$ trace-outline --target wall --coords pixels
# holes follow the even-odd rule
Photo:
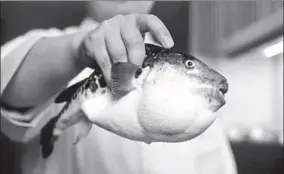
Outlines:
[[[260,47],[249,53],[233,59],[223,59],[218,62],[218,66],[223,74],[227,77],[230,85],[229,91],[227,94],[227,105],[221,110],[221,114],[225,129],[229,129],[235,127],[251,130],[254,128],[264,128],[267,132],[272,131],[283,131],[283,54],[277,56],[272,58],[265,58],[263,54],[263,47]]]
[[[191,39],[189,39],[191,54],[200,59],[222,73],[228,78],[230,87],[227,96],[227,104],[220,110],[220,114],[223,119],[225,129],[231,128],[235,125],[238,129],[247,128],[251,131],[254,127],[263,127],[271,129],[282,130],[283,124],[283,91],[283,59],[281,55],[271,59],[265,59],[262,53],[264,45],[258,45],[258,47],[237,57],[230,57],[223,53],[221,43],[235,34],[250,26],[255,26],[257,21],[262,21],[276,12],[283,9],[283,2],[276,1],[260,2],[196,2],[191,3],[189,12],[190,20],[189,26]],[[253,35],[262,28],[255,27],[251,34]],[[269,29],[269,25],[263,25],[263,29]],[[269,44],[267,40],[259,43],[262,44]]]
[[[228,44],[227,40],[243,29],[249,26],[253,23],[265,18],[271,15],[282,8],[283,10],[283,1],[228,1],[224,2],[216,1],[192,1],[190,7],[189,14],[191,21],[189,28],[191,29],[191,33],[190,46],[193,52],[196,52],[205,56],[214,57],[218,57],[223,55],[225,50],[221,49]]]

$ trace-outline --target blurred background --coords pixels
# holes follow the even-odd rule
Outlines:
[[[160,18],[170,30],[175,41],[175,50],[191,54],[199,58],[218,70],[228,79],[230,87],[227,97],[227,105],[220,110],[223,126],[230,140],[237,163],[239,174],[269,174],[277,166],[283,166],[283,5],[283,1],[213,2],[200,1],[192,2],[167,2],[159,1],[154,4],[151,12]],[[13,38],[23,34],[32,28],[48,28],[52,27],[63,28],[70,26],[79,25],[86,15],[86,5],[84,1],[63,2],[7,2],[1,2],[1,45]],[[20,145],[11,142],[1,133],[1,174],[18,173],[17,165],[17,157],[21,150]]]

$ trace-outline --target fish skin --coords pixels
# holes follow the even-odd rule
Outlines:
[[[58,136],[54,137],[53,134],[53,130],[55,127],[56,123],[60,117],[60,112],[58,115],[54,117],[41,129],[41,133],[40,140],[41,150],[43,158],[45,158],[49,157],[53,150],[54,146],[54,142],[56,141],[57,137]]]
[[[108,85],[102,75],[102,72],[98,65],[94,61],[94,66],[95,68],[93,73],[88,77],[82,80],[67,88],[62,92],[58,95],[54,102],[55,103],[61,103],[66,102],[61,111],[54,117],[43,127],[41,131],[40,140],[41,150],[44,158],[45,158],[49,157],[52,152],[54,144],[57,138],[57,136],[53,136],[53,131],[55,128],[58,121],[68,108],[71,102],[77,98],[77,96],[81,94],[84,90],[89,88],[91,91],[95,93],[99,87],[100,88],[104,88]],[[145,44],[146,59],[153,56],[155,60],[155,55],[163,50],[163,48],[150,44]],[[144,61],[143,67],[148,66],[153,64],[154,63],[149,60],[148,61]],[[97,83],[101,86],[98,87]]]
[[[135,87],[132,83],[133,79],[136,78],[138,78],[138,76],[136,77],[136,72],[140,70],[142,72],[141,68],[138,66],[134,64],[127,62],[120,62],[113,64],[111,70],[111,86],[112,92],[114,99],[118,99],[122,97],[132,90],[136,88]]]
[[[50,156],[52,152],[55,140],[56,141],[59,135],[54,135],[54,129],[58,126],[59,122],[64,122],[64,119],[68,121],[74,117],[72,113],[68,113],[70,109],[72,112],[72,104],[78,102],[80,103],[84,101],[84,97],[88,97],[88,94],[95,94],[99,92],[103,93],[104,89],[109,89],[112,91],[111,87],[109,87],[103,77],[102,72],[96,64],[95,66],[97,67],[91,75],[85,79],[69,87],[59,94],[55,100],[55,103],[61,103],[66,102],[61,111],[54,117],[42,128],[40,141],[42,153],[44,158],[46,158]],[[163,48],[155,45],[149,44],[145,44],[145,51],[146,53],[142,68],[148,67],[152,68],[156,66],[161,64],[168,63],[179,68],[184,66],[184,61],[191,60],[195,62],[195,65],[199,72],[195,74],[191,72],[190,77],[198,79],[201,83],[216,86],[222,84],[226,90],[228,86],[226,78],[199,60],[190,55],[185,54],[181,53],[176,53],[169,49]],[[185,68],[181,70],[186,74],[187,69]],[[206,93],[203,97],[208,97]],[[216,76],[220,77],[216,80]],[[78,142],[78,138],[76,141]]]
[[[79,82],[78,82],[71,86],[67,88],[57,96],[57,97],[54,101],[54,103],[61,103],[66,102],[66,103],[58,114],[54,117],[41,129],[40,141],[41,151],[44,159],[50,156],[53,150],[54,143],[57,139],[59,135],[54,135],[53,132],[56,127],[56,125],[62,116],[69,107],[72,102],[72,101],[76,100],[78,96],[83,94],[84,93],[86,89],[90,89],[92,92],[96,92],[98,88],[105,88],[107,85],[102,76],[100,69],[96,69],[89,77]],[[99,84],[100,86],[96,85]]]

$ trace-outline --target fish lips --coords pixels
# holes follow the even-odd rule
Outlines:
[[[212,100],[216,100],[212,103],[213,111],[215,112],[217,111],[226,104],[225,96],[224,95],[221,91],[217,90],[215,90],[214,93],[214,99]]]
[[[208,105],[208,109],[212,111],[212,112],[216,112],[218,110],[223,106],[227,103],[226,102],[224,94],[216,87],[210,86],[206,86],[208,87],[201,87],[194,90],[196,94],[197,94],[204,98],[204,99]]]
[[[217,111],[226,104],[225,95],[228,91],[229,86],[227,81],[226,79],[222,79],[218,85],[216,86],[218,87],[214,87],[212,88],[213,90],[213,101],[212,99],[210,100],[212,105],[213,112],[216,112]]]

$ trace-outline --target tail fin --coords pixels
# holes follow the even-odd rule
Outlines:
[[[41,151],[43,156],[43,158],[48,158],[51,154],[53,150],[54,144],[58,137],[53,135],[53,131],[59,118],[60,118],[60,114],[59,114],[53,118],[42,128],[40,138]]]

